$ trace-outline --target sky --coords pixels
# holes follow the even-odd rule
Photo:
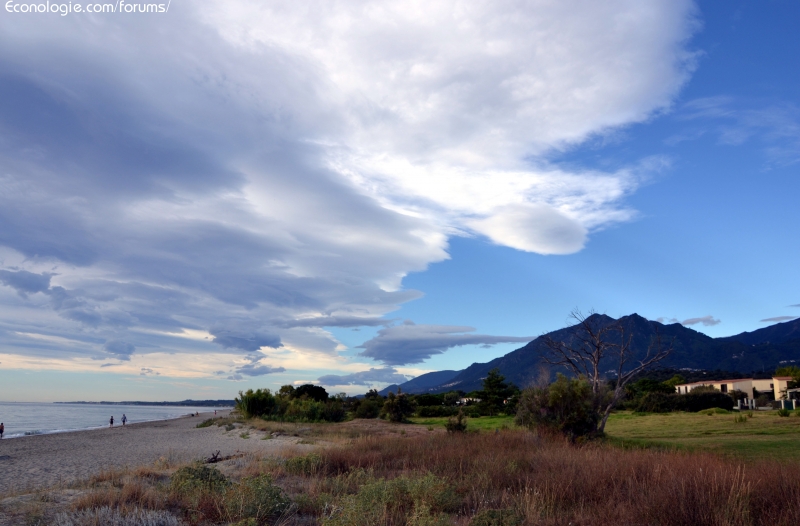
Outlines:
[[[800,222],[800,72],[796,57],[800,4],[791,1],[587,0],[566,1],[357,0],[300,2],[176,0],[145,13],[133,2],[102,4],[58,4],[52,13],[12,0],[0,12],[0,401],[232,399],[239,390],[316,382],[332,393],[358,394],[438,370],[457,370],[504,355],[543,333],[564,327],[573,309],[677,323],[718,338],[800,317],[797,226]]]

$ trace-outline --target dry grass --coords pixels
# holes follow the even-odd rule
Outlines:
[[[421,426],[348,427],[349,422],[336,428],[266,422],[273,432],[295,433],[334,445],[309,451],[309,446],[289,446],[270,458],[248,453],[217,466],[232,485],[221,488],[184,491],[169,482],[178,465],[160,465],[100,473],[87,482],[69,506],[73,513],[107,508],[123,515],[149,510],[170,512],[187,524],[227,524],[246,517],[265,490],[276,491],[273,480],[293,502],[280,517],[261,518],[251,524],[266,524],[348,526],[379,524],[394,525],[493,524],[514,525],[662,525],[685,524],[716,526],[800,525],[800,463],[759,460],[745,462],[706,453],[638,449],[625,450],[605,444],[571,445],[557,437],[543,437],[520,430],[485,433],[448,434],[428,431]],[[271,502],[283,500],[278,491]],[[253,495],[242,500],[247,490]]]
[[[646,451],[625,451],[602,445],[575,447],[557,439],[545,439],[522,431],[510,431],[502,433],[448,436],[437,434],[411,440],[365,437],[346,446],[322,451],[320,469],[306,477],[306,500],[314,501],[331,489],[326,481],[363,469],[372,479],[431,474],[448,482],[460,499],[460,507],[451,517],[460,523],[484,509],[513,509],[519,512],[526,524],[554,524],[568,521],[574,524],[650,524],[745,525],[754,524],[787,525],[800,523],[800,463],[783,465],[774,461],[743,464],[706,454]]]

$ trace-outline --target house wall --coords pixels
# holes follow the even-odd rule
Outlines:
[[[757,380],[753,380],[752,383],[753,388],[761,392],[770,391],[774,391],[774,379],[759,379]]]
[[[775,400],[780,400],[786,398],[786,394],[788,387],[788,382],[793,379],[790,377],[774,377],[774,388]]]

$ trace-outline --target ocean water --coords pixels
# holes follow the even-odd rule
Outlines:
[[[206,413],[221,409],[212,407],[118,405],[80,404],[28,403],[0,403],[0,420],[5,426],[4,438],[13,438],[26,435],[64,432],[105,427],[109,425],[109,419],[113,415],[115,421],[114,426],[121,425],[121,418],[124,413],[130,423],[171,419],[197,412]]]

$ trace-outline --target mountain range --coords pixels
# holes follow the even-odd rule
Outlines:
[[[800,318],[753,331],[727,337],[713,338],[678,323],[666,324],[648,320],[634,313],[616,320],[606,315],[592,314],[587,320],[598,327],[618,322],[631,337],[632,362],[646,354],[649,345],[659,334],[663,343],[673,347],[672,353],[657,366],[664,368],[713,371],[720,370],[740,373],[769,372],[783,365],[800,363]],[[546,350],[545,342],[548,337],[557,341],[570,341],[575,329],[575,325],[543,335],[520,348],[486,363],[474,363],[462,371],[438,371],[425,374],[399,385],[391,385],[381,391],[383,395],[400,387],[406,393],[439,393],[454,390],[471,391],[481,389],[482,381],[490,370],[497,368],[505,378],[520,387],[525,387],[542,377],[549,378],[557,369],[543,361],[542,355]],[[603,366],[613,371],[613,360],[608,360]]]

